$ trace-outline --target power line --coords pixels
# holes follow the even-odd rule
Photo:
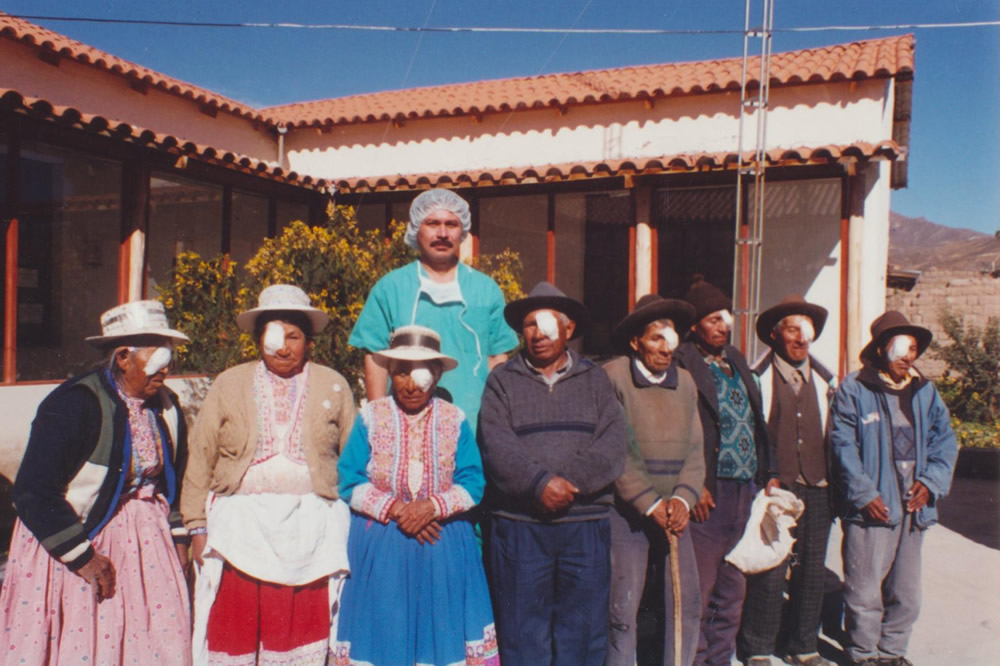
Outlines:
[[[477,33],[609,35],[718,35],[743,34],[744,30],[724,29],[685,29],[619,28],[562,28],[439,26],[399,26],[325,23],[257,22],[213,22],[57,16],[8,14],[12,18],[36,21],[49,21],[156,26],[241,29],[295,29],[418,33]],[[1000,20],[941,23],[919,23],[880,25],[845,25],[774,28],[772,32],[792,33],[800,32],[849,31],[875,31],[988,27],[1000,26]]]

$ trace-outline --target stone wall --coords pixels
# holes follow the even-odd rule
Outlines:
[[[1000,279],[977,272],[947,271],[930,270],[922,274],[911,292],[893,288],[887,289],[886,307],[903,313],[915,324],[931,328],[937,341],[946,341],[939,321],[941,312],[948,309],[962,317],[967,324],[982,328],[990,317],[1000,318]],[[944,364],[927,353],[917,364],[923,372],[934,379],[944,372]]]

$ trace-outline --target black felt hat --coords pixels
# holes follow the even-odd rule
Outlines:
[[[890,310],[881,315],[872,322],[870,329],[872,338],[861,352],[860,357],[862,361],[875,365],[878,361],[878,350],[884,346],[891,338],[897,335],[908,335],[915,338],[918,348],[918,357],[924,353],[933,338],[933,334],[929,329],[911,324],[901,312]]]
[[[612,333],[612,337],[615,347],[627,353],[631,339],[642,332],[649,323],[661,319],[669,319],[673,321],[675,329],[678,333],[682,337],[695,321],[695,308],[688,302],[677,299],[666,299],[656,294],[647,294],[638,300],[633,311],[617,324]]]
[[[516,331],[520,332],[526,315],[536,310],[547,309],[554,310],[562,313],[575,322],[575,330],[572,338],[579,337],[589,324],[589,313],[583,304],[567,296],[560,290],[549,282],[543,281],[535,285],[527,297],[510,302],[504,309],[504,317],[509,326]]]
[[[808,303],[800,294],[788,294],[779,303],[760,314],[756,323],[756,330],[758,338],[766,344],[770,345],[775,342],[771,337],[771,333],[777,324],[784,318],[791,315],[802,315],[807,317],[811,320],[815,333],[815,339],[818,339],[825,325],[828,315],[827,309],[816,304]]]

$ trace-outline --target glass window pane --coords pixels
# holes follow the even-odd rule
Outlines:
[[[122,174],[121,164],[41,144],[25,143],[21,148],[18,258],[17,351],[17,380],[61,379],[84,370],[97,360],[97,353],[83,341],[85,336],[99,334],[99,314],[117,303],[121,225],[120,193]]]
[[[728,294],[732,292],[733,270],[735,200],[736,192],[735,186],[661,189],[656,192],[653,212],[654,222],[658,227],[658,260],[659,294],[668,298],[683,298],[695,274],[703,275],[704,279]]]
[[[586,194],[582,193],[558,194],[555,200],[555,275],[556,285],[572,298],[584,302],[584,261],[586,237]],[[625,258],[627,271],[627,255]]]
[[[355,206],[355,210],[359,228],[363,230],[375,230],[384,231],[386,226],[385,221],[385,212],[386,204],[379,202]]]
[[[285,227],[293,221],[301,221],[309,225],[309,206],[305,204],[283,200],[279,200],[277,206],[277,234],[280,235]]]
[[[267,235],[268,229],[268,198],[244,192],[234,190],[232,194],[232,207],[230,249],[230,258],[242,267],[253,256],[260,247]]]
[[[603,356],[612,353],[611,334],[614,327],[628,312],[629,266],[630,246],[629,242],[632,219],[632,198],[628,192],[614,192],[605,194],[587,194],[585,201],[584,251],[584,302],[591,316],[591,324],[584,337],[584,352],[593,355]],[[559,246],[559,230],[557,226],[557,253]]]
[[[149,298],[157,295],[156,286],[169,278],[175,256],[186,251],[195,252],[205,258],[213,258],[222,251],[221,243],[223,190],[221,186],[212,185],[157,172],[150,177],[149,230],[147,238],[147,277]]]
[[[536,283],[547,278],[547,194],[504,197],[483,197],[479,203],[479,253],[484,254],[496,254],[508,248],[519,253],[523,268],[522,278],[525,291],[529,291]]]
[[[8,165],[8,142],[9,138],[6,133],[0,133],[0,219],[7,220],[13,217],[14,213],[9,209],[7,197]],[[3,314],[6,310],[5,303],[5,289],[0,288],[0,341],[4,339],[5,323]],[[3,284],[5,266],[2,257],[6,256],[5,247],[5,233],[0,233],[0,285]],[[0,374],[3,370],[2,354],[0,354]],[[0,232],[4,231],[4,225],[0,225]]]

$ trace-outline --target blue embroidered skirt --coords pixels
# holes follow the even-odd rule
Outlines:
[[[456,519],[443,524],[441,538],[435,545],[422,545],[399,530],[395,523],[385,525],[355,513],[352,517],[348,548],[351,573],[344,586],[333,664],[366,664],[392,666],[410,664],[433,664],[441,666],[457,664],[490,665],[499,664],[491,603],[478,544],[471,523]]]

